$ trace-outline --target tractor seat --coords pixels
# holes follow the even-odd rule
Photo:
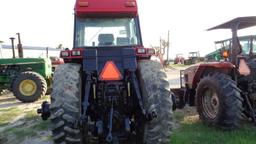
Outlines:
[[[128,41],[130,41],[128,37],[117,37],[116,42],[117,40],[116,44],[119,45],[129,45],[130,42]]]
[[[98,46],[102,46],[113,45],[114,44],[113,41],[114,43],[114,38],[113,34],[99,34],[98,39],[99,43]]]

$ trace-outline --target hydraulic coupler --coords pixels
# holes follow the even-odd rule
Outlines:
[[[50,110],[50,104],[46,101],[45,100],[42,104],[40,109],[37,109],[37,113],[40,114],[41,114],[42,120],[44,120],[44,121],[48,119],[50,116],[51,115]]]

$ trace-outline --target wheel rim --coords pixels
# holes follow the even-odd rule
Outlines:
[[[30,80],[26,79],[28,80],[23,80],[19,85],[19,91],[20,91],[22,95],[27,96],[33,96],[31,95],[35,94],[37,87],[36,83],[32,80]]]
[[[215,117],[217,116],[219,109],[219,99],[217,94],[214,90],[209,88],[205,88],[202,98],[202,104],[205,114],[211,119],[217,118]]]

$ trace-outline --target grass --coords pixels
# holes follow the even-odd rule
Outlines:
[[[191,115],[193,116],[187,116],[187,114],[183,112],[175,112],[175,117],[179,123],[179,127],[175,130],[171,136],[171,144],[256,144],[256,127],[251,123],[247,122],[243,122],[240,128],[236,130],[232,131],[223,131],[219,129],[203,125],[197,116]],[[50,140],[51,136],[46,134],[40,135],[45,131],[49,130],[50,126],[50,121],[43,122],[41,118],[37,115],[36,110],[30,110],[25,112],[25,115],[20,119],[25,122],[21,125],[14,127],[10,127],[4,130],[0,135],[0,143],[4,143],[6,139],[11,137],[11,141],[7,141],[13,144],[17,144],[21,142],[26,138],[37,137],[44,140]],[[0,127],[7,125],[11,121],[17,116],[24,112],[16,107],[11,108],[4,108],[0,109]]]
[[[25,123],[21,125],[15,127],[11,127],[4,130],[0,135],[0,142],[1,144],[1,139],[5,140],[8,136],[8,139],[9,141],[11,136],[11,140],[12,144],[18,144],[26,138],[33,137],[37,136],[38,137],[43,140],[48,140],[52,138],[49,136],[41,136],[40,132],[45,131],[47,131],[50,127],[50,121],[42,121],[36,114],[36,112],[32,111],[28,111],[25,116],[23,120]]]
[[[0,116],[1,114],[0,119],[0,126],[2,126],[8,124],[9,124],[9,122],[19,115],[20,115],[20,114],[22,111],[16,107],[11,107],[13,108],[1,108],[0,111]]]
[[[13,144],[18,144],[22,141],[27,138],[35,137],[36,136],[43,140],[45,140],[52,139],[48,136],[41,136],[41,133],[46,131],[49,129],[50,123],[49,121],[45,122],[41,120],[41,119],[34,109],[27,111],[22,110],[17,107],[14,107],[10,108],[1,108],[0,111],[0,127],[1,127],[5,128],[1,130],[3,130],[0,134],[0,143],[9,142]],[[13,121],[17,116],[22,115],[22,117],[19,117],[18,121],[22,122],[18,125],[14,125],[9,122]]]
[[[240,128],[236,130],[232,131],[224,131],[213,127],[207,126],[202,124],[198,117],[192,116],[182,116],[179,112],[179,114],[175,113],[175,115],[178,121],[180,121],[180,128],[176,129],[172,135],[171,138],[171,143],[174,144],[255,144],[256,142],[256,128],[252,123],[244,122],[242,124]]]
[[[50,95],[46,95],[44,96],[43,96],[39,99],[42,101],[50,101]]]
[[[11,143],[14,144],[18,144],[26,138],[38,136],[37,137],[43,140],[48,140],[52,138],[49,136],[42,136],[40,133],[40,132],[45,131],[49,129],[50,121],[44,122],[40,121],[42,122],[36,122],[36,124],[32,124],[31,126],[27,126],[23,125],[22,126],[14,127],[7,129],[0,134],[0,141],[1,143],[1,138],[4,139],[8,138],[9,141],[11,138]]]

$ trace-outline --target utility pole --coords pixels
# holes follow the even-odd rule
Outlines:
[[[48,53],[49,55],[49,49],[50,48],[46,47],[46,57],[49,58]]]
[[[161,37],[160,35],[160,44],[159,48],[161,49],[162,42]]]
[[[1,58],[3,58],[2,51],[2,45],[3,41],[0,40],[0,52]]]
[[[169,59],[169,48],[170,44],[169,35],[170,31],[168,29],[168,36],[167,41],[168,39],[167,46],[167,62]]]

